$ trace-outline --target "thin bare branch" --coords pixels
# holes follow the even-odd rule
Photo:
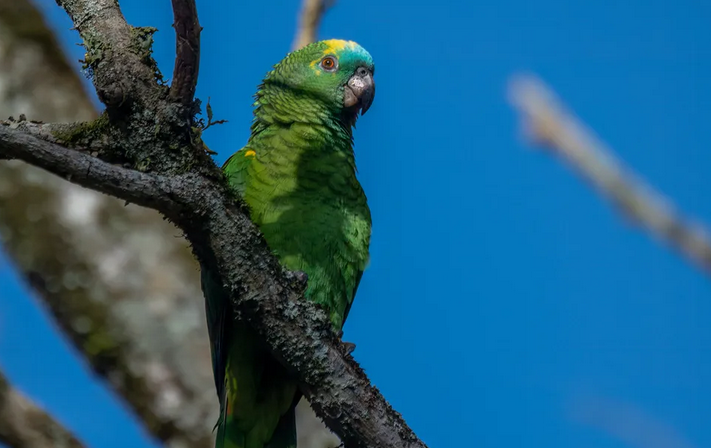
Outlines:
[[[293,51],[317,40],[317,35],[321,20],[328,9],[333,6],[336,0],[303,0],[296,33],[292,47]]]
[[[13,448],[84,448],[84,444],[79,441],[71,432],[9,384],[3,373],[0,371],[0,443]]]
[[[513,104],[521,113],[530,138],[537,143],[542,144],[566,162],[597,189],[644,229],[672,246],[707,273],[711,275],[711,242],[707,232],[701,224],[684,219],[667,200],[620,162],[611,149],[601,142],[563,106],[553,92],[541,81],[533,77],[519,77],[510,84],[510,98]]]
[[[569,406],[570,416],[578,422],[597,429],[611,437],[619,440],[627,446],[638,448],[695,448],[697,447],[674,427],[650,414],[636,404],[600,396],[579,396],[572,400]]]
[[[186,107],[191,105],[194,96],[198,78],[200,57],[200,35],[201,29],[198,18],[195,0],[172,0],[174,16],[174,26],[176,33],[176,56],[170,95],[173,99]]]

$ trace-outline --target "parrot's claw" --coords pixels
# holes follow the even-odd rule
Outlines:
[[[345,354],[348,355],[352,354],[356,347],[356,344],[349,342],[342,342],[343,345],[345,350]]]
[[[308,276],[305,272],[301,271],[296,271],[295,274],[296,278],[302,283],[305,285],[307,284],[308,280]]]
[[[305,272],[301,271],[288,271],[288,276],[296,280],[299,284],[301,287],[306,288],[308,281],[308,276]]]
[[[341,341],[344,347],[346,355],[350,355],[355,349],[356,348],[356,344],[349,342],[342,341],[343,333],[344,335],[343,330],[339,330],[337,333],[337,337],[342,340]]]

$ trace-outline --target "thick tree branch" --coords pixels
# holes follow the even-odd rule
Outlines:
[[[107,136],[99,135],[100,139],[91,139],[86,136],[81,135],[81,129],[86,126],[90,126],[90,122],[84,123],[46,123],[34,121],[28,121],[23,113],[18,121],[13,116],[8,120],[0,120],[0,128],[6,128],[18,130],[25,134],[37,137],[48,142],[71,147],[87,152],[97,152],[105,149],[110,143]],[[63,135],[78,135],[78,139],[68,141],[64,141],[61,137]]]
[[[176,33],[176,56],[171,89],[171,98],[186,107],[191,105],[196,89],[199,70],[200,48],[200,36],[201,28],[198,21],[195,0],[172,0],[174,16],[174,26]]]
[[[84,448],[83,444],[73,436],[70,432],[43,410],[29,400],[25,396],[10,385],[4,375],[0,371],[0,443],[15,448]]]
[[[617,159],[612,150],[595,138],[590,131],[565,109],[553,92],[537,79],[529,77],[516,78],[510,87],[510,97],[513,104],[522,114],[529,136],[536,142],[542,144],[564,160],[599,191],[648,232],[662,239],[704,270],[707,274],[711,274],[711,241],[703,225],[683,219],[670,203],[627,168]]]
[[[265,339],[274,352],[302,380],[302,389],[316,411],[339,436],[346,446],[412,447],[424,446],[368,380],[364,372],[350,356],[346,355],[344,348],[333,332],[324,312],[302,298],[304,286],[284,272],[245,213],[221,184],[193,175],[178,176],[168,179],[161,176],[142,173],[114,166],[75,150],[70,150],[14,130],[0,128],[0,154],[22,159],[84,186],[158,209],[184,229],[199,259],[222,277],[225,289],[232,292],[236,308],[244,314]]]
[[[64,147],[19,131],[0,126],[0,158],[12,159],[16,158],[49,171],[72,182],[140,205],[157,209],[169,213],[170,209],[176,207],[177,203],[170,199],[173,189],[174,180],[153,174],[148,174],[112,165],[86,153]]]
[[[335,2],[335,0],[303,0],[296,34],[292,47],[294,51],[308,44],[317,40],[317,35],[320,23],[325,13]]]
[[[71,150],[12,129],[0,128],[0,155],[18,158],[54,173],[80,185],[160,210],[184,229],[199,258],[223,278],[227,290],[232,291],[237,309],[243,312],[281,358],[303,382],[302,389],[316,411],[348,446],[380,446],[385,447],[422,446],[400,417],[369,382],[364,372],[350,356],[346,356],[342,345],[333,332],[324,312],[301,297],[304,287],[282,270],[242,208],[237,206],[223,186],[197,176],[190,175],[167,178],[114,166],[79,151]]]
[[[85,65],[92,70],[99,97],[109,109],[130,105],[135,100],[145,101],[154,100],[163,93],[156,82],[156,65],[146,62],[150,57],[151,30],[145,30],[134,28],[127,24],[116,0],[57,0],[57,3],[67,11],[84,41],[86,49]]]
[[[65,149],[33,137],[22,139],[15,135],[18,131],[5,129],[0,147],[0,153],[29,160],[58,175],[71,177],[71,181],[156,208],[183,229],[201,263],[220,279],[226,292],[232,295],[236,311],[256,329],[274,353],[301,382],[301,388],[317,412],[348,447],[420,447],[424,445],[370,383],[362,370],[345,351],[343,346],[333,332],[324,312],[303,298],[304,286],[283,270],[242,207],[225,184],[220,171],[195,142],[186,127],[178,104],[163,94],[156,79],[151,86],[146,80],[144,67],[153,67],[154,61],[145,54],[137,58],[133,48],[125,43],[125,23],[114,3],[109,4],[104,0],[91,1],[67,0],[64,4],[85,40],[93,38],[112,50],[95,68],[94,82],[98,92],[113,92],[117,84],[131,104],[129,109],[106,99],[110,120],[107,128],[128,162],[139,168],[144,173],[128,174],[129,170],[101,162],[87,163],[88,154]],[[145,185],[143,194],[126,183],[130,178]],[[117,73],[131,76],[128,80],[121,80]],[[87,15],[87,5],[96,13]]]

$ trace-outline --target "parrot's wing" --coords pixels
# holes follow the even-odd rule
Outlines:
[[[246,146],[235,153],[227,159],[222,168],[228,179],[231,186],[236,189],[239,194],[243,195],[246,185],[247,169],[255,158],[256,152],[247,146]]]
[[[230,331],[231,323],[234,319],[232,307],[229,298],[225,297],[221,287],[204,267],[201,270],[202,287],[206,300],[206,313],[211,350],[214,379],[217,392],[221,405],[224,405],[225,371],[227,360],[228,344],[231,337]],[[250,149],[246,147],[231,156],[223,166],[223,170],[228,177],[231,186],[237,190],[240,194],[244,194],[246,168],[253,158],[244,156]]]
[[[347,303],[344,313],[343,320],[345,322],[355,298],[359,284],[362,278],[364,270],[359,270],[356,275],[355,287],[354,287],[352,296],[351,300]]]
[[[225,371],[227,351],[226,345],[230,337],[227,333],[229,326],[225,324],[232,321],[233,317],[232,309],[228,299],[224,295],[221,286],[214,281],[214,278],[204,266],[201,270],[202,289],[206,300],[206,313],[211,350],[214,377],[217,394],[220,401],[221,407],[224,403]]]

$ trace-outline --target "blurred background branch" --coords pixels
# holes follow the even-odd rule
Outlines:
[[[317,40],[318,31],[322,18],[328,9],[335,5],[335,0],[303,0],[297,26],[297,30],[291,50],[297,50],[308,44]]]
[[[596,395],[576,397],[569,405],[571,417],[578,422],[596,429],[610,436],[623,442],[628,446],[638,448],[697,448],[672,426],[667,423],[656,418],[636,404]]]
[[[0,443],[15,448],[55,448],[59,447],[72,448],[84,448],[83,444],[78,440],[58,422],[16,390],[9,385],[4,375],[0,371]]]
[[[5,251],[54,320],[95,373],[102,377],[129,405],[147,430],[167,446],[211,447],[218,407],[214,391],[198,266],[178,231],[153,211],[122,202],[69,183],[33,167],[17,162],[0,162],[0,235]],[[69,63],[40,13],[29,0],[0,0],[0,117],[26,115],[28,119],[55,122],[89,121],[98,114],[82,83],[76,63]],[[303,399],[297,414],[300,447],[332,447],[340,443],[311,410]],[[13,427],[27,422],[21,419],[3,419],[4,432],[23,435],[3,439],[11,448],[24,448],[26,440],[43,440],[37,425]],[[301,43],[314,38],[326,5],[314,9],[315,1],[305,0],[297,36]]]
[[[701,224],[684,219],[671,203],[620,162],[611,149],[597,139],[572,113],[568,112],[553,92],[543,82],[532,76],[514,78],[510,85],[509,98],[515,108],[521,113],[525,134],[533,143],[542,145],[568,164],[604,196],[610,200],[629,218],[654,236],[666,242],[706,272],[711,275],[711,244],[707,232]]]
[[[0,233],[5,250],[23,277],[93,371],[103,378],[129,405],[151,434],[169,446],[208,447],[212,445],[212,429],[216,416],[201,292],[199,287],[197,265],[178,232],[154,211],[125,205],[120,201],[76,186],[26,164],[10,162],[0,164]],[[28,0],[0,0],[0,116],[25,114],[29,119],[56,122],[87,121],[98,114],[77,73],[78,64],[69,64],[38,10]]]

